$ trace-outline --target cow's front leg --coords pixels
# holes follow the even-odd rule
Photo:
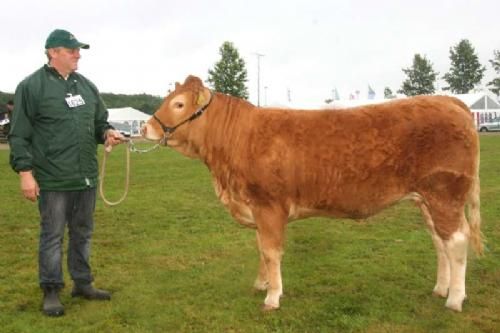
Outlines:
[[[262,291],[267,290],[268,284],[268,274],[267,267],[262,249],[261,243],[259,235],[259,233],[257,230],[256,235],[257,245],[258,247],[260,259],[259,257],[259,269],[257,277],[254,283],[254,288],[257,290]]]
[[[280,304],[280,298],[283,292],[281,272],[281,260],[283,252],[284,230],[286,222],[286,218],[284,214],[269,209],[263,210],[256,215],[256,220],[258,231],[258,237],[264,264],[262,265],[267,273],[267,294],[264,303],[264,310],[273,310],[279,308]]]
[[[440,297],[447,297],[450,283],[450,262],[447,255],[445,245],[443,241],[436,231],[434,226],[434,222],[428,208],[421,199],[417,198],[417,203],[420,206],[422,214],[431,233],[433,242],[436,250],[437,256],[437,277],[435,286],[433,290],[433,294]]]
[[[446,251],[444,243],[440,237],[435,232],[432,236],[434,244],[436,249],[437,255],[437,280],[433,292],[434,295],[442,297],[447,297],[450,283],[450,263]]]
[[[267,289],[267,293],[266,297],[264,301],[264,305],[263,309],[267,311],[270,310],[278,309],[280,305],[280,298],[283,294],[283,290],[281,272],[281,263],[282,251],[279,249],[264,249],[264,256],[267,267],[268,265],[269,279],[269,283]]]

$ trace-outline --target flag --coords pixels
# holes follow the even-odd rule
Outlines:
[[[335,100],[340,100],[337,88],[334,88],[333,92],[332,90],[332,99]]]
[[[368,85],[368,99],[374,99],[375,97],[375,91],[370,87],[372,86]]]

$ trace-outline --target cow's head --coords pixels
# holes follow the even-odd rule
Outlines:
[[[186,144],[189,135],[191,124],[199,114],[203,112],[212,97],[209,89],[203,86],[202,82],[198,77],[192,76],[188,76],[182,85],[177,82],[175,85],[175,90],[166,96],[161,106],[147,122],[142,128],[142,134],[146,139],[159,142],[163,141],[163,143],[175,148],[180,148]]]

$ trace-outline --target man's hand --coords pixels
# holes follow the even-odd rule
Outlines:
[[[37,198],[39,195],[39,187],[37,183],[32,174],[32,171],[21,171],[19,172],[20,178],[20,184],[22,193],[25,198],[33,202],[37,200]]]
[[[110,129],[105,132],[105,148],[107,152],[111,152],[112,146],[122,143],[126,141],[126,139],[119,131],[111,129]]]

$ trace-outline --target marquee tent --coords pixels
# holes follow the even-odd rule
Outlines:
[[[474,118],[474,122],[478,128],[480,123],[500,117],[500,103],[496,101],[494,95],[487,91],[474,93],[466,94],[451,95],[456,97],[466,104],[471,110],[473,114]]]
[[[141,126],[152,116],[136,109],[129,107],[125,107],[123,108],[116,108],[108,109],[109,115],[108,120],[112,126],[126,134],[133,136],[139,136]]]

